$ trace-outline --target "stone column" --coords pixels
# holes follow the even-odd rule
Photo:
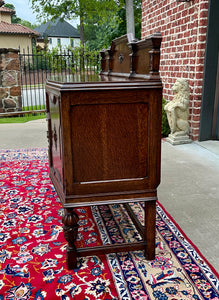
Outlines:
[[[21,95],[20,65],[19,60],[18,49],[12,49],[0,48],[0,113],[7,112],[14,112],[22,110]]]

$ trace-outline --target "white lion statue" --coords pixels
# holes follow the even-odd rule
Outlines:
[[[165,105],[164,109],[166,112],[172,136],[173,135],[187,135],[189,132],[189,124],[188,120],[189,114],[189,86],[188,82],[184,79],[177,79],[175,83],[172,88],[173,91],[175,95],[174,94],[173,100],[169,102]]]

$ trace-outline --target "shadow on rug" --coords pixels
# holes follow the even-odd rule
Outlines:
[[[219,286],[218,274],[205,260],[199,252],[185,236],[172,219],[158,202],[157,206],[157,213],[156,258],[152,261],[145,260],[142,251],[114,254],[103,256],[83,257],[78,260],[78,269],[69,271],[66,267],[65,258],[66,242],[64,238],[61,221],[63,210],[48,174],[47,149],[32,149],[26,150],[0,151],[0,266],[0,299],[51,299],[104,300],[121,299],[125,300],[132,299],[149,300],[204,299],[219,300],[218,290]],[[122,206],[118,205],[103,205],[76,209],[79,216],[79,231],[77,243],[79,247],[85,245],[90,246],[127,241],[131,242],[141,239],[136,230]],[[133,203],[132,207],[141,222],[143,219],[143,203]]]

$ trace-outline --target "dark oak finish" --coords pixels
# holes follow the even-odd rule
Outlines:
[[[110,49],[101,52],[102,62],[100,75],[95,79],[87,77],[85,81],[60,82],[48,80],[46,86],[48,125],[49,153],[50,176],[64,207],[63,225],[65,237],[68,243],[67,254],[67,264],[69,269],[75,268],[77,263],[76,256],[144,249],[146,258],[153,259],[155,255],[155,220],[157,193],[157,188],[160,182],[161,117],[162,99],[162,86],[159,74],[159,61],[161,37],[158,33],[142,41],[133,41],[131,35],[126,35],[113,41]],[[74,211],[74,207],[95,205],[119,203],[124,205],[142,237],[142,241],[130,244],[120,244],[111,246],[91,247],[84,249],[76,249],[75,244],[78,227],[78,217]],[[131,201],[145,201],[145,226],[141,225],[128,204]]]

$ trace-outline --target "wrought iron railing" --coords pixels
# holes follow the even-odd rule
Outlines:
[[[79,78],[83,81],[86,79],[86,76],[94,76],[100,72],[100,59],[98,54],[94,53],[86,53],[81,48],[76,51],[68,50],[52,52],[48,52],[42,51],[34,53],[27,52],[27,53],[21,51],[19,55],[21,75],[22,109],[23,112],[28,111],[45,111],[45,83],[48,78],[55,79],[73,81]]]

